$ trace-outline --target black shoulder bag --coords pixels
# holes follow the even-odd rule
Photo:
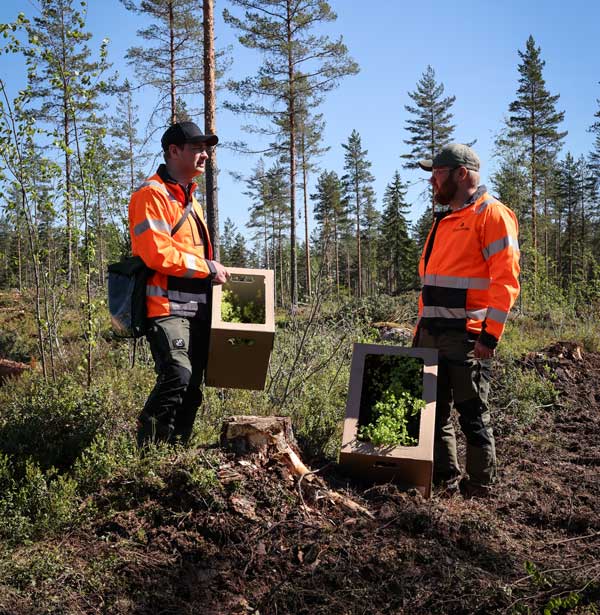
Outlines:
[[[146,334],[147,326],[146,295],[146,283],[151,270],[147,267],[141,257],[137,256],[123,257],[119,262],[108,264],[108,303],[113,331],[116,337],[123,338],[139,338]],[[173,237],[181,227],[194,207],[190,199],[181,218],[171,231]]]

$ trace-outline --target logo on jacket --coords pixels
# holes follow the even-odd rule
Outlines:
[[[466,226],[464,221],[457,226],[457,227],[453,229],[453,232],[460,231],[469,231],[470,229],[470,227]]]
[[[178,349],[185,348],[185,343],[184,339],[180,338],[177,338],[173,340],[173,346]]]

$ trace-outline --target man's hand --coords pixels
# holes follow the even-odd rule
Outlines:
[[[474,357],[478,359],[488,359],[492,358],[495,354],[495,349],[490,348],[481,343],[477,341],[474,347]]]
[[[216,273],[213,278],[213,284],[220,285],[226,283],[230,276],[230,275],[226,268],[220,263],[216,261],[212,261],[213,264],[216,270]]]

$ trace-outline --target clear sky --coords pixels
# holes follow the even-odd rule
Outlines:
[[[435,68],[437,80],[444,83],[447,95],[455,95],[454,116],[456,142],[478,140],[474,147],[481,157],[483,182],[494,168],[493,142],[518,88],[518,52],[532,33],[546,63],[544,74],[549,92],[560,95],[557,109],[565,111],[564,129],[569,131],[563,152],[569,151],[576,157],[589,151],[593,138],[587,131],[598,108],[600,93],[600,4],[597,0],[470,0],[462,1],[432,0],[421,3],[404,0],[371,0],[367,2],[329,0],[339,19],[324,30],[333,37],[342,34],[351,55],[361,67],[360,74],[343,79],[338,89],[328,94],[321,109],[326,121],[324,142],[332,148],[321,160],[321,168],[343,173],[343,152],[341,145],[356,128],[372,164],[379,209],[384,190],[397,168],[404,180],[413,184],[408,196],[413,205],[411,217],[416,220],[427,206],[419,199],[424,173],[403,170],[400,155],[407,152],[405,124],[408,114],[403,108],[428,64]],[[89,0],[87,27],[94,34],[95,48],[103,37],[110,38],[109,57],[122,76],[131,75],[123,58],[128,47],[139,43],[135,32],[142,24],[139,17],[127,12],[118,0]],[[221,224],[226,217],[234,219],[240,231],[247,220],[248,200],[243,194],[244,185],[233,180],[227,171],[248,175],[258,159],[220,149],[218,154],[221,171],[219,201]],[[215,0],[217,47],[232,46],[233,65],[227,77],[237,78],[254,73],[259,63],[258,52],[242,48],[220,15],[228,0]],[[241,132],[240,125],[249,121],[220,110],[216,123],[222,141],[245,140],[259,148],[260,144]],[[20,10],[32,17],[36,4],[27,0],[1,0],[0,21],[11,21]],[[142,126],[157,94],[149,88],[138,96]],[[16,65],[7,68],[4,58],[0,63],[3,77],[18,80],[21,74]],[[228,94],[221,92],[217,100],[220,104]],[[157,136],[153,149],[160,150]]]

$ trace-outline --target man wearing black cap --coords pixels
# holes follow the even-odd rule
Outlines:
[[[519,267],[518,224],[513,212],[488,193],[485,186],[479,184],[480,159],[471,148],[462,144],[449,144],[432,159],[418,162],[421,168],[432,173],[431,180],[435,200],[450,209],[436,213],[419,265],[422,287],[419,303],[419,314],[414,344],[421,347],[436,348],[439,354],[434,457],[434,481],[452,490],[459,488],[465,496],[486,496],[496,479],[496,453],[488,403],[491,360],[504,329],[509,312],[519,293]],[[451,419],[452,404],[457,409],[461,428],[467,440],[466,463],[466,476],[462,478],[457,456],[455,434]]]
[[[217,135],[205,135],[192,121],[172,124],[164,133],[161,140],[165,163],[160,165],[155,175],[147,179],[132,196],[129,207],[129,221],[133,254],[141,257],[150,271],[146,288],[148,327],[147,337],[155,363],[157,379],[138,421],[138,446],[151,442],[187,443],[191,435],[196,414],[202,400],[201,387],[206,366],[210,325],[210,308],[213,284],[223,284],[228,278],[228,271],[213,258],[212,246],[202,208],[193,196],[197,186],[193,180],[204,172],[208,149],[218,143]]]

